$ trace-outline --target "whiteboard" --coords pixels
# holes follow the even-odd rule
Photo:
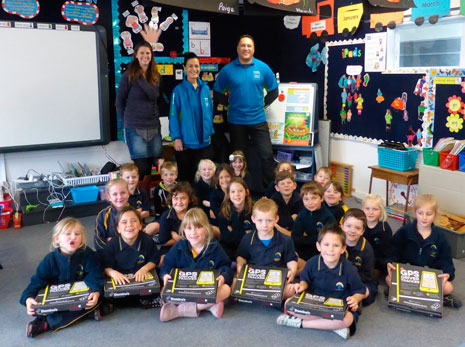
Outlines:
[[[73,30],[37,29],[36,25],[30,23],[33,28],[0,27],[0,79],[1,83],[0,102],[0,119],[3,131],[0,135],[0,151],[24,150],[67,147],[82,145],[93,145],[107,142],[108,113],[108,83],[107,76],[101,76],[101,51],[99,47],[102,33],[82,30],[76,25]]]

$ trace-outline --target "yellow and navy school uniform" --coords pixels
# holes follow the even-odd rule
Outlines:
[[[306,291],[312,294],[342,299],[346,300],[350,296],[357,294],[365,294],[366,288],[360,279],[356,268],[343,256],[341,256],[337,265],[333,268],[328,268],[325,263],[321,255],[316,255],[307,262],[300,276],[301,281],[307,282],[309,286]],[[350,311],[355,318],[350,328],[351,335],[353,335],[356,329],[356,324],[358,320],[358,312]]]
[[[149,211],[150,213],[150,204],[149,199],[147,194],[144,190],[140,190],[137,186],[133,194],[131,194],[128,200],[129,205],[137,209],[141,208],[143,212],[144,211]]]
[[[246,230],[252,230],[253,226],[250,214],[246,214],[244,210],[238,213],[235,209],[232,203],[230,205],[231,216],[230,219],[226,218],[222,213],[219,214],[218,218],[218,225],[220,230],[221,236],[221,240],[220,242],[223,248],[231,259],[234,260],[236,256],[236,252],[239,245],[243,237],[246,233]],[[232,231],[228,230],[229,225],[232,229]]]
[[[118,211],[112,204],[99,212],[96,219],[96,226],[94,238],[94,242],[95,248],[98,252],[104,248],[107,243],[107,238],[113,238],[117,235],[117,231],[116,218]]]
[[[154,194],[154,204],[155,212],[157,216],[160,216],[166,211],[170,208],[167,198],[168,198],[169,192],[168,190],[163,183],[163,181],[162,181],[155,187]]]
[[[307,260],[318,253],[316,245],[319,230],[326,224],[336,221],[333,215],[323,206],[319,209],[314,211],[310,211],[306,208],[302,208],[295,221],[293,226],[291,235],[297,252],[300,258]]]
[[[272,238],[268,240],[261,240],[258,235],[258,231],[255,230],[243,237],[238,248],[237,255],[245,259],[247,263],[262,266],[272,266],[286,268],[289,261],[298,261],[292,239],[285,235],[274,229],[274,233]]]
[[[202,250],[199,254],[195,254],[189,242],[183,238],[172,247],[166,255],[163,261],[163,265],[160,272],[160,276],[163,280],[164,275],[169,274],[172,269],[177,268],[186,268],[204,270],[219,270],[221,276],[222,274],[226,284],[231,285],[235,274],[231,268],[231,261],[219,243],[214,239],[210,241],[209,245]]]
[[[450,275],[449,281],[453,280],[455,276],[455,270],[451,253],[451,248],[442,230],[433,224],[432,227],[431,235],[425,239],[420,235],[417,229],[417,219],[412,222],[403,226],[394,234],[392,239],[393,255],[390,260],[401,263],[408,263],[412,265],[424,267],[425,266],[432,268],[441,270]]]
[[[140,231],[136,240],[133,245],[128,245],[119,235],[108,242],[101,254],[102,265],[104,269],[107,268],[111,268],[124,274],[135,273],[143,266],[150,262],[157,264],[160,262],[160,254],[153,239],[148,235],[141,231]]]
[[[373,250],[369,242],[362,236],[354,247],[348,246],[347,245],[345,254],[346,258],[357,268],[360,278],[363,283],[369,290],[369,296],[365,299],[363,301],[364,306],[367,306],[375,301],[376,296],[378,291],[378,283],[374,276],[374,265],[375,259]]]
[[[164,212],[160,218],[159,221],[160,226],[158,236],[158,241],[160,244],[164,244],[172,239],[171,231],[178,232],[182,221],[178,217],[174,209],[170,207],[170,209]]]
[[[373,228],[366,227],[365,229],[364,236],[371,245],[373,249],[375,257],[375,268],[382,271],[386,271],[387,260],[389,256],[392,252],[392,231],[390,225],[386,222],[379,221],[377,225]]]
[[[334,205],[330,205],[326,203],[326,201],[323,202],[323,203],[326,208],[332,213],[338,223],[342,225],[343,218],[345,213],[348,209],[348,207],[342,202],[341,202],[338,204]]]
[[[278,217],[279,215],[278,225],[288,230],[292,229],[294,222],[291,215],[298,214],[302,210],[303,206],[302,200],[299,194],[294,190],[294,191],[289,201],[286,203],[283,198],[281,193],[277,192],[274,193],[271,198],[277,204],[278,208]]]
[[[92,249],[85,247],[78,250],[69,257],[62,254],[58,248],[47,254],[38,266],[36,272],[32,277],[28,286],[21,295],[20,303],[26,306],[26,300],[30,297],[35,298],[40,290],[48,285],[70,283],[78,281],[84,281],[89,288],[91,292],[102,292],[104,281],[103,272],[96,254]],[[51,329],[56,331],[67,327],[95,310],[99,305],[95,305],[92,309],[88,310],[68,312],[58,312],[50,314],[45,317]]]
[[[201,178],[199,180],[194,183],[194,189],[196,196],[198,199],[198,206],[203,209],[207,216],[211,215],[209,214],[210,208],[203,205],[203,200],[209,201],[209,200],[211,193],[214,189],[207,183]]]

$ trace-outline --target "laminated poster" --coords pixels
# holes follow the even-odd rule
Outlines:
[[[40,5],[38,0],[2,0],[2,7],[5,12],[16,15],[20,16],[21,18],[28,19],[35,18],[33,17],[37,16],[40,10]]]
[[[94,4],[89,2],[67,1],[62,5],[61,13],[64,19],[70,22],[77,22],[84,25],[91,25],[95,24],[98,20],[99,16],[99,11],[98,7]]]
[[[309,113],[303,112],[285,112],[284,144],[290,145],[308,145],[310,137],[309,127],[309,123],[310,119]]]
[[[366,72],[382,72],[386,70],[386,54],[387,32],[371,34],[366,34],[365,39],[365,59],[364,64]]]

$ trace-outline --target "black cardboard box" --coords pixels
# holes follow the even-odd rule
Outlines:
[[[41,314],[43,315],[63,311],[77,311],[84,310],[90,293],[88,287],[83,280],[78,282],[55,285],[49,285],[39,291],[39,293],[35,299],[39,304],[31,306],[35,309],[37,314]]]
[[[410,312],[416,312],[436,317],[442,317],[443,300],[442,285],[442,280],[437,276],[443,272],[439,270],[405,264],[394,263],[396,270],[392,270],[391,284],[389,291],[388,305],[397,309]]]
[[[287,301],[285,305],[286,311],[302,315],[307,315],[318,316],[326,319],[337,320],[343,320],[348,308],[345,300],[341,299],[316,295],[304,292],[300,294],[296,294]]]
[[[160,292],[160,282],[155,270],[152,270],[148,279],[143,282],[135,282],[133,274],[125,274],[130,278],[130,283],[121,285],[117,285],[112,278],[107,278],[105,282],[104,293],[105,298],[119,298],[129,296],[144,296],[149,295],[156,294]]]
[[[258,303],[270,306],[282,306],[283,293],[287,277],[288,269],[284,268],[266,267],[246,264],[242,268],[232,292],[232,297],[234,297],[236,301],[244,303]]]
[[[202,304],[207,303],[216,303],[217,285],[216,279],[219,274],[219,272],[215,270],[180,269],[172,269],[170,274],[172,278],[167,283],[162,294],[163,301],[164,300],[176,303],[189,302],[193,302]]]

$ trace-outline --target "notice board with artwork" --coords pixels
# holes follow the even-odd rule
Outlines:
[[[266,110],[266,115],[272,144],[298,146],[313,146],[315,143],[315,126],[317,126],[318,117],[316,113],[317,107],[316,108],[318,87],[316,83],[281,83],[279,86],[279,93],[278,97]]]

